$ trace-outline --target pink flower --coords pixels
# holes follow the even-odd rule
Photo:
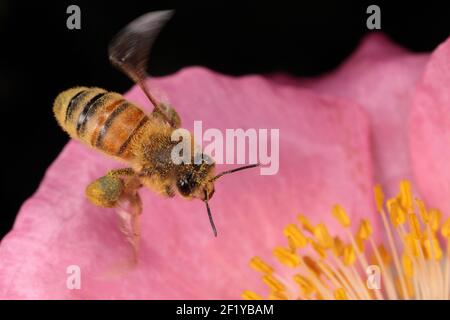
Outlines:
[[[204,205],[199,201],[185,201],[179,197],[172,199],[161,198],[147,190],[141,190],[144,206],[139,266],[127,268],[130,250],[117,227],[116,217],[111,210],[95,207],[85,199],[84,190],[88,184],[119,164],[72,140],[48,170],[37,192],[22,206],[13,229],[2,241],[0,247],[0,298],[21,299],[238,299],[244,290],[250,289],[266,297],[269,292],[259,275],[248,267],[250,258],[257,256],[275,266],[271,250],[278,245],[287,245],[282,231],[301,212],[315,226],[322,221],[331,233],[345,235],[341,227],[343,216],[336,220],[330,213],[336,202],[345,208],[355,232],[361,218],[372,220],[376,241],[385,240],[372,194],[373,185],[380,182],[389,195],[393,195],[401,179],[409,179],[429,206],[449,212],[450,162],[450,40],[444,43],[431,55],[409,53],[380,35],[372,35],[365,39],[358,50],[337,70],[317,79],[298,79],[283,75],[230,77],[197,67],[187,68],[173,75],[152,80],[152,85],[165,91],[183,120],[184,127],[191,130],[194,120],[203,120],[203,128],[280,128],[280,168],[277,175],[261,177],[256,169],[245,171],[217,182],[215,196],[210,202],[219,234],[216,239],[212,236]],[[81,271],[81,290],[69,290],[66,285],[69,265],[79,266]],[[134,87],[125,97],[141,106],[150,108],[140,89]],[[352,296],[335,287],[334,297]]]

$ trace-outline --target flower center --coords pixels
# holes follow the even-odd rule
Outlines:
[[[253,257],[250,262],[251,267],[262,274],[262,281],[269,287],[268,299],[450,299],[450,217],[442,224],[440,210],[426,208],[423,201],[413,198],[410,183],[406,181],[401,181],[399,195],[386,201],[380,185],[374,188],[375,201],[383,227],[385,243],[377,243],[373,236],[371,221],[365,219],[361,220],[355,233],[351,231],[351,222],[344,208],[337,204],[331,212],[345,230],[345,239],[331,235],[324,224],[312,225],[305,216],[298,215],[298,224],[290,224],[284,228],[283,232],[287,240],[287,246],[276,247],[272,252],[282,266],[278,269],[257,257]],[[261,295],[246,289],[241,296],[245,299],[264,299]]]

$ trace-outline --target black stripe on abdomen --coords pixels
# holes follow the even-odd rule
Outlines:
[[[88,90],[81,90],[81,91],[74,95],[69,102],[66,109],[65,120],[66,124],[68,121],[72,116],[73,111],[75,107],[82,98],[84,95],[88,93]]]
[[[125,151],[130,142],[131,142],[132,138],[143,125],[149,120],[148,116],[144,115],[144,116],[140,121],[139,123],[135,128],[124,142],[120,147],[116,155],[119,156]]]
[[[79,137],[83,134],[86,126],[87,121],[88,121],[90,116],[92,116],[100,105],[101,104],[97,103],[102,97],[108,93],[109,92],[103,92],[96,95],[91,99],[89,100],[83,109],[78,118],[77,124],[76,126],[76,130]]]
[[[120,113],[121,113],[131,105],[126,101],[121,101],[120,105],[118,105],[116,109],[110,114],[105,122],[96,138],[95,147],[100,148],[102,147],[103,141],[106,134],[114,121]]]

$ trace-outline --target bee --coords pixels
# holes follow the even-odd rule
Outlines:
[[[140,232],[140,217],[142,206],[138,191],[142,186],[166,197],[174,197],[177,192],[185,199],[199,199],[205,203],[210,223],[215,237],[217,233],[208,202],[214,194],[214,182],[224,175],[241,170],[255,167],[259,164],[253,164],[216,174],[214,161],[207,155],[195,148],[193,143],[191,161],[187,163],[175,164],[171,158],[171,150],[178,142],[171,140],[172,132],[181,126],[181,120],[177,112],[169,104],[158,101],[151,93],[146,83],[148,59],[153,43],[164,25],[172,17],[173,11],[158,11],[148,13],[134,20],[118,33],[111,42],[108,49],[110,62],[129,77],[139,86],[154,108],[151,113],[146,113],[136,105],[126,100],[122,95],[99,88],[77,87],[69,89],[59,94],[55,100],[53,107],[54,114],[59,125],[73,138],[109,156],[126,163],[127,167],[110,171],[87,186],[85,193],[90,202],[101,207],[116,208],[121,222],[121,229],[137,254]]]

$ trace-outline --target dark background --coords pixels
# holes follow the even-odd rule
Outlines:
[[[449,6],[443,1],[425,1],[421,3],[402,1],[300,1],[295,5],[282,6],[280,1],[273,1],[266,6],[257,1],[223,5],[179,5],[149,1],[28,1],[0,0],[0,100],[2,148],[1,183],[0,238],[10,229],[21,203],[35,191],[46,169],[69,139],[57,126],[51,111],[52,101],[60,91],[76,85],[97,86],[120,92],[126,91],[133,83],[109,65],[106,50],[108,42],[118,30],[140,14],[157,9],[177,8],[176,14],[161,34],[152,53],[150,72],[153,76],[168,74],[188,65],[202,65],[227,74],[261,73],[275,71],[283,71],[302,76],[316,75],[333,69],[354,50],[362,36],[371,31],[366,29],[366,7],[371,4],[378,4],[381,8],[382,31],[400,44],[414,51],[431,51],[450,34]],[[81,30],[67,30],[66,25],[66,9],[72,3],[81,7]]]

